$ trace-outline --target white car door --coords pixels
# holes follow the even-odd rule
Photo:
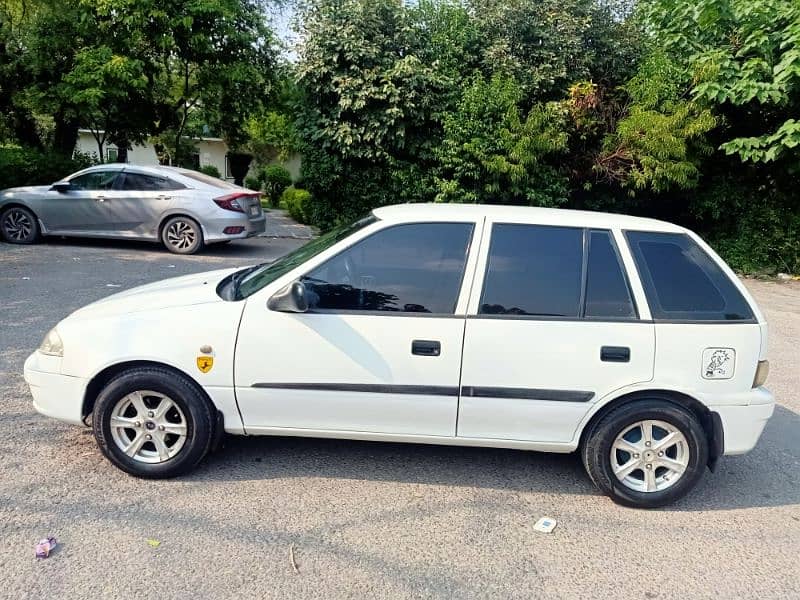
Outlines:
[[[569,442],[592,404],[618,388],[652,379],[654,360],[654,326],[641,302],[637,307],[616,237],[612,231],[531,224],[486,223],[485,239],[490,236],[489,243],[483,245],[466,327],[461,394],[457,433],[459,437],[502,439],[549,443]],[[637,279],[637,298],[644,298]],[[626,264],[633,264],[625,248]]]
[[[236,395],[247,432],[337,431],[430,436],[454,436],[458,403],[458,391],[468,285],[465,278],[476,226],[474,222],[397,224],[373,227],[369,234],[316,266],[290,273],[292,281],[297,276],[305,285],[310,308],[307,313],[279,313],[267,308],[268,294],[255,294],[249,298],[242,317],[235,358]]]

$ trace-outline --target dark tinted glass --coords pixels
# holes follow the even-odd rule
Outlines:
[[[157,177],[138,173],[124,173],[121,189],[125,190],[146,191],[156,191],[173,190],[182,188],[183,186],[166,178]]]
[[[499,224],[493,226],[490,250],[480,309],[481,314],[504,314],[577,317],[579,313],[581,294],[583,246],[583,229],[531,225]]]
[[[643,283],[653,317],[657,319],[690,320],[743,320],[753,318],[752,311],[742,295],[722,270],[689,236],[682,234],[639,232],[626,232],[627,237]]]
[[[400,225],[380,231],[356,244],[320,266],[303,278],[309,293],[309,303],[312,309],[419,312],[445,314],[453,314],[460,289],[473,228],[473,224],[453,223],[427,223]]]
[[[94,171],[73,178],[69,180],[71,185],[79,189],[92,191],[97,190],[111,190],[119,171]]]
[[[626,277],[610,232],[606,231],[590,231],[589,236],[589,250],[587,274],[585,317],[633,318],[637,316],[635,311]]]

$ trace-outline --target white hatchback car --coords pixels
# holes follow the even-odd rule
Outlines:
[[[221,434],[310,436],[509,448],[565,453],[578,450],[594,484],[621,504],[648,507],[664,505],[686,494],[722,454],[742,454],[754,447],[775,405],[765,387],[767,325],[751,296],[727,265],[694,233],[656,220],[588,212],[500,206],[412,204],[382,208],[351,226],[335,229],[271,264],[192,275],[132,289],[87,306],[61,321],[25,363],[25,374],[38,412],[79,425],[91,416],[99,448],[118,467],[139,477],[170,477],[192,469],[213,447]]]

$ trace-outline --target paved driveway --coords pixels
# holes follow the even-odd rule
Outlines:
[[[0,246],[0,597],[226,598],[231,597],[305,598],[309,597],[692,598],[798,598],[800,587],[800,284],[749,282],[772,324],[770,385],[781,402],[757,449],[746,457],[724,459],[715,475],[708,473],[691,496],[673,507],[652,512],[619,508],[594,490],[575,457],[500,450],[281,438],[235,438],[190,476],[170,481],[141,481],[122,474],[101,457],[89,432],[35,415],[21,373],[23,360],[56,321],[82,305],[121,289],[171,276],[274,258],[302,242],[277,236],[233,244],[193,257],[175,257],[151,245],[57,241],[30,247]],[[44,535],[57,535],[62,545],[50,559],[38,562],[33,559],[33,544]],[[552,536],[534,533],[533,524],[543,514],[560,520]],[[299,572],[289,562],[291,550]]]

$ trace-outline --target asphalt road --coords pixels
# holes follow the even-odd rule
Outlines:
[[[23,361],[53,324],[81,305],[123,289],[171,276],[269,260],[302,243],[296,239],[274,238],[231,244],[194,257],[179,257],[145,244],[53,241],[32,247],[0,246],[0,598],[230,598],[494,597],[507,598],[800,598],[800,375],[800,283],[748,282],[771,322],[771,374],[769,383],[780,403],[757,448],[745,457],[723,459],[716,474],[707,473],[697,489],[679,504],[653,512],[617,507],[593,488],[576,457],[501,450],[282,438],[228,438],[225,447],[189,476],[171,481],[141,481],[121,473],[99,455],[90,432],[36,415],[21,374]],[[49,559],[37,561],[32,554],[37,539],[54,534],[61,545]],[[532,525],[544,515],[558,519],[556,531],[548,535],[535,532]]]

